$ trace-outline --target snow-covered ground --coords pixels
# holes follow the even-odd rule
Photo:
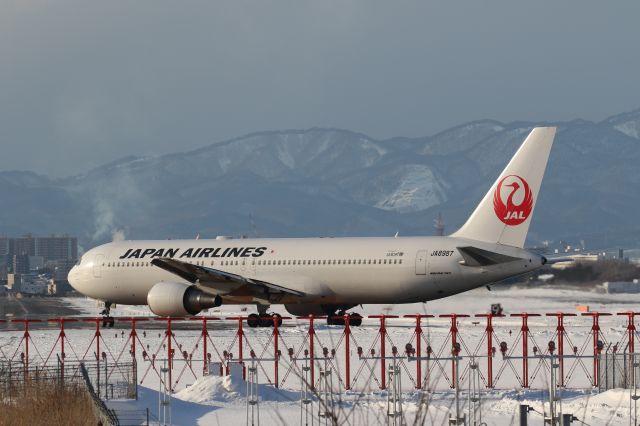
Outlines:
[[[635,310],[640,302],[640,295],[609,295],[600,293],[544,287],[536,289],[478,290],[426,304],[383,306],[364,305],[359,311],[368,315],[380,314],[397,315],[428,313],[437,317],[423,320],[424,352],[427,341],[440,356],[449,356],[451,319],[436,316],[451,313],[475,315],[488,312],[491,303],[501,303],[507,317],[494,319],[494,347],[501,341],[508,342],[512,355],[519,356],[521,318],[508,316],[513,313],[576,313],[577,305],[588,305],[590,310],[615,313]],[[172,401],[173,425],[246,423],[246,382],[240,377],[203,376],[203,335],[198,328],[182,329],[177,326],[172,344],[177,351],[172,380],[175,392]],[[344,376],[345,350],[341,327],[328,327],[319,321],[316,328],[316,358],[322,355],[321,347],[337,350],[333,364],[335,409],[341,424],[385,424],[387,392],[379,389],[381,367],[378,360],[360,360],[355,350],[360,345],[367,355],[372,348],[379,354],[379,319],[365,319],[363,327],[353,329],[350,354],[352,391],[344,391]],[[260,424],[301,424],[300,371],[304,361],[291,362],[287,354],[288,347],[299,357],[309,344],[307,322],[291,320],[281,331],[279,343],[283,355],[279,364],[278,389],[268,383],[275,381],[272,360],[258,365]],[[548,364],[542,360],[531,360],[529,370],[536,371],[529,390],[523,390],[518,380],[522,364],[517,360],[509,363],[496,356],[494,363],[494,374],[501,369],[495,390],[488,391],[482,386],[482,420],[489,425],[517,425],[520,403],[530,404],[535,411],[530,413],[531,424],[541,424],[548,388]],[[574,415],[589,425],[629,425],[630,392],[621,390],[598,393],[588,386],[593,361],[567,361],[566,370],[573,368],[562,399],[563,411]],[[452,365],[447,361],[423,365],[423,371],[433,369],[427,385],[435,392],[423,392],[414,389],[415,363],[402,358],[399,362],[402,367],[403,410],[407,423],[426,418],[425,424],[445,424],[455,400],[455,393],[449,386]],[[137,341],[139,401],[113,401],[108,404],[118,410],[149,409],[157,418],[159,379],[156,369],[168,350],[161,322],[146,328],[140,322]],[[459,342],[463,342],[461,373],[462,388],[467,388],[469,355],[473,353],[482,356],[486,348],[484,319],[472,317],[458,320]],[[235,323],[210,321],[208,351],[216,361],[223,349],[238,355]],[[54,324],[51,328],[31,330],[31,359],[35,362],[55,355],[60,345],[57,328]],[[67,329],[65,349],[68,359],[92,356],[96,344],[92,330],[86,329]],[[129,359],[131,346],[127,329],[103,329],[100,350],[109,352],[109,359]],[[572,343],[566,342],[567,347],[577,346],[589,355],[592,345],[591,318],[569,316],[564,322]],[[402,352],[406,343],[412,342],[415,348],[414,320],[399,318],[387,322],[387,355],[394,344]],[[273,337],[270,329],[245,329],[244,359],[252,347],[259,357],[273,358]],[[555,340],[555,318],[544,316],[529,318],[531,344],[543,350],[549,340]],[[601,317],[602,338],[608,343],[624,342],[626,334],[626,316]],[[22,331],[0,331],[0,357],[10,358],[23,351]],[[224,306],[206,314],[211,316],[226,317],[253,312],[251,306]],[[84,315],[95,315],[100,309],[89,299],[69,298],[67,302],[82,311]],[[150,316],[147,307],[117,306],[113,311],[114,316]],[[462,410],[467,410],[467,393],[465,389],[460,394]],[[486,358],[479,357],[480,370],[486,378]],[[184,350],[194,358],[186,363],[178,354]],[[316,425],[319,407],[317,401],[312,404]],[[273,311],[286,315],[279,305]],[[323,363],[317,364],[316,381]],[[156,363],[151,363],[152,354],[156,354]]]
[[[171,404],[172,422],[176,425],[233,425],[245,424],[248,413],[243,382],[234,382],[228,377],[206,377],[200,379],[190,388],[176,393]],[[563,412],[572,414],[589,425],[629,425],[630,403],[629,391],[618,390],[599,393],[567,391],[562,402]],[[533,410],[529,414],[529,425],[543,424],[543,413],[550,408],[547,402],[543,408],[542,401],[548,395],[540,391],[530,391],[520,392],[514,391],[493,391],[482,394],[481,410],[476,412],[478,423],[480,419],[488,425],[495,426],[518,425],[520,404],[529,404]],[[386,424],[387,395],[384,391],[364,394],[347,393],[335,397],[333,411],[338,419],[338,424],[363,425]],[[406,424],[446,425],[455,403],[455,393],[451,391],[440,392],[432,395],[415,391],[403,393],[403,418]],[[260,389],[260,401],[255,413],[259,410],[260,425],[305,425],[306,414],[302,411],[299,392],[278,390],[263,385]],[[141,388],[139,400],[135,402],[112,401],[107,405],[117,410],[128,410],[153,407],[154,412],[158,410],[158,392],[147,388]],[[325,424],[318,422],[319,403],[315,402],[310,407],[315,424]],[[461,403],[461,413],[470,418],[465,399]]]

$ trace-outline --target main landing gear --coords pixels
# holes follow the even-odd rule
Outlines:
[[[257,314],[250,314],[247,319],[247,325],[252,328],[261,327],[274,327],[276,323],[279,328],[282,324],[282,319],[281,315],[277,314],[265,314],[261,315]]]
[[[102,324],[103,328],[113,328],[115,322],[113,317],[110,316],[110,309],[113,303],[109,302],[105,302],[105,306],[104,308],[100,313],[103,317],[103,319]]]
[[[335,325],[344,326],[346,323],[346,318],[348,318],[349,324],[351,326],[357,327],[361,326],[362,322],[362,316],[357,313],[351,313],[349,314],[344,311],[337,311],[339,312],[327,316],[327,325]]]
[[[281,315],[267,312],[270,305],[265,305],[257,304],[258,314],[250,314],[247,319],[247,325],[252,328],[261,327],[274,327],[276,324],[279,328],[282,324],[282,319]]]

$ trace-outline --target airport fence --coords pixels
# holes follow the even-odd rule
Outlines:
[[[487,389],[545,389],[552,364],[558,363],[557,385],[563,388],[604,388],[629,386],[629,361],[620,358],[635,353],[637,312],[608,313],[591,312],[578,315],[574,313],[519,313],[507,315],[481,314],[477,315],[455,314],[433,316],[424,314],[402,316],[376,315],[365,317],[361,327],[353,327],[348,316],[342,317],[343,325],[328,325],[325,317],[282,318],[282,324],[266,328],[249,328],[245,316],[225,317],[200,316],[187,318],[130,317],[115,319],[116,328],[104,328],[102,318],[53,318],[48,320],[22,319],[5,322],[0,329],[0,363],[8,363],[14,371],[21,369],[29,375],[40,374],[73,374],[74,363],[85,362],[97,393],[104,399],[135,396],[136,383],[156,388],[160,382],[170,392],[188,385],[204,375],[225,374],[236,371],[245,378],[249,366],[255,366],[260,382],[277,387],[299,388],[301,377],[305,377],[311,390],[319,388],[322,372],[333,371],[335,391],[371,391],[389,388],[388,367],[393,364],[400,371],[403,390],[433,390],[454,388],[468,378],[474,364],[481,385]]]
[[[97,397],[105,400],[114,399],[137,399],[136,370],[135,363],[125,362],[110,366],[104,362],[102,366],[95,362],[77,361],[57,362],[53,364],[33,364],[26,368],[24,362],[0,361],[0,393],[9,398],[20,394],[26,385],[79,385],[90,384]]]

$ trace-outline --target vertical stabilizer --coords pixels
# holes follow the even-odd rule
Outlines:
[[[556,131],[556,127],[538,127],[533,129],[504,170],[464,225],[451,236],[519,247],[523,247],[526,237]]]

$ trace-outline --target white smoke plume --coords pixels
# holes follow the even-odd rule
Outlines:
[[[112,240],[113,242],[124,241],[126,238],[125,231],[120,229],[113,232],[112,233]]]
[[[114,214],[109,203],[102,198],[95,199],[95,206],[94,210],[96,215],[95,218],[95,225],[96,229],[93,235],[93,240],[99,240],[115,232],[114,218]]]

